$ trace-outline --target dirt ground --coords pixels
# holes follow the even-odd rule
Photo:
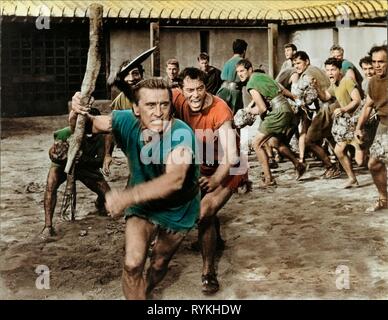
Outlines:
[[[250,177],[253,181],[253,191],[248,194],[235,194],[219,214],[226,245],[218,260],[220,291],[211,299],[388,299],[388,211],[365,215],[365,208],[375,201],[377,194],[368,170],[356,169],[361,188],[348,190],[341,189],[346,177],[329,181],[320,179],[323,169],[316,160],[308,159],[311,167],[301,181],[295,181],[291,163],[283,162],[274,172],[278,185],[277,189],[265,190],[257,188],[261,169],[252,155]],[[77,222],[61,221],[58,213],[65,185],[60,188],[54,222],[59,235],[51,242],[39,242],[36,237],[44,226],[43,196],[49,164],[48,150],[53,140],[51,132],[66,125],[66,116],[33,118],[1,119],[1,180],[0,299],[123,299],[120,280],[123,254],[123,221],[93,215],[95,195],[78,182]],[[200,274],[202,261],[199,253],[190,250],[190,244],[197,237],[194,229],[187,237],[171,263],[168,274],[154,293],[153,299],[209,299],[201,294]],[[119,150],[113,154],[119,163],[112,166],[112,174],[108,181],[112,187],[123,188],[127,173],[125,158]],[[36,289],[37,265],[46,265],[50,271],[50,289]],[[81,231],[87,231],[86,236],[80,236]],[[349,276],[347,286],[346,277],[347,271]]]

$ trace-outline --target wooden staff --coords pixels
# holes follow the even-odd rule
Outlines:
[[[103,6],[99,4],[91,4],[89,7],[89,19],[90,23],[89,34],[89,41],[90,39],[86,69],[81,88],[81,105],[88,105],[93,92],[94,92],[96,82],[101,66],[101,50]],[[84,137],[86,117],[85,115],[78,114],[75,130],[69,142],[69,147],[66,166],[64,171],[67,173],[67,182],[61,210],[61,214],[63,218],[66,218],[65,213],[71,201],[72,204],[72,220],[74,220],[75,208],[75,180],[74,163],[81,146]]]
[[[81,87],[81,104],[86,105],[89,103],[91,96],[94,91],[97,78],[100,70],[101,62],[101,49],[102,27],[102,19],[103,7],[98,4],[92,4],[89,7],[90,31],[89,36],[90,42],[86,69],[83,81]],[[76,126],[69,146],[68,157],[65,169],[65,173],[69,173],[74,162],[76,155],[80,148],[84,136],[86,117],[87,116],[78,114]]]

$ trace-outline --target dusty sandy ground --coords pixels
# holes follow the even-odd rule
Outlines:
[[[220,254],[218,268],[221,289],[212,299],[388,299],[388,211],[383,211],[373,214],[365,214],[364,209],[376,199],[376,192],[369,174],[365,169],[357,169],[361,188],[349,190],[341,189],[346,177],[327,181],[319,178],[323,170],[316,161],[309,159],[310,169],[300,182],[295,181],[293,170],[289,162],[282,163],[274,172],[278,183],[277,189],[263,190],[258,188],[260,168],[252,156],[250,176],[254,183],[252,194],[235,194],[219,214],[227,248]],[[52,132],[66,125],[66,116],[57,117],[2,119],[1,146],[1,184],[0,299],[123,299],[120,282],[123,252],[123,222],[88,214],[94,210],[94,195],[78,182],[77,222],[62,222],[57,214],[53,219],[59,234],[55,241],[44,243],[37,241],[36,236],[44,226],[43,197],[46,177],[50,163],[47,152],[52,142]],[[154,293],[154,299],[208,299],[201,292],[200,280],[201,260],[199,253],[189,250],[190,244],[197,236],[194,229],[188,236],[171,263],[168,275]],[[124,187],[126,174],[126,162],[120,151],[115,151],[114,157],[123,164],[112,166],[112,174],[108,181],[112,187]],[[36,277],[35,268],[39,265],[47,265],[50,270],[50,289],[38,290],[35,285]],[[349,289],[338,290],[335,283],[344,283],[336,273],[336,267],[345,265],[349,272]],[[58,196],[57,213],[61,202],[64,186],[62,184]],[[87,236],[80,237],[80,230],[87,230]]]

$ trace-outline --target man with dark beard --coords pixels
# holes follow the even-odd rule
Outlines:
[[[111,104],[111,110],[119,110],[132,109],[133,103],[133,94],[131,88],[143,79],[144,71],[142,64],[153,52],[157,47],[153,47],[139,55],[139,56],[132,60],[126,60],[121,64],[111,85],[117,87],[121,91]],[[109,177],[110,173],[110,166],[113,160],[112,155],[115,144],[113,140],[112,134],[107,134],[105,138],[105,157],[102,172]]]

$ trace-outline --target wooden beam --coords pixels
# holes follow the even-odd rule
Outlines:
[[[278,35],[278,24],[273,23],[269,23],[268,26],[268,61],[269,69],[268,71],[270,76],[274,77],[277,72],[277,57]]]
[[[339,43],[339,32],[338,28],[334,28],[332,29],[333,31],[333,45],[336,44],[338,45]]]
[[[159,77],[160,75],[160,40],[159,36],[160,34],[160,29],[159,22],[151,22],[150,25],[150,46],[151,48],[155,46],[157,47],[151,56],[151,75],[155,77]]]
[[[112,89],[108,82],[109,74],[110,76],[111,60],[111,53],[110,48],[111,50],[110,41],[110,35],[111,31],[106,27],[104,26],[103,34],[105,46],[105,76],[107,97],[108,99],[112,99]]]

